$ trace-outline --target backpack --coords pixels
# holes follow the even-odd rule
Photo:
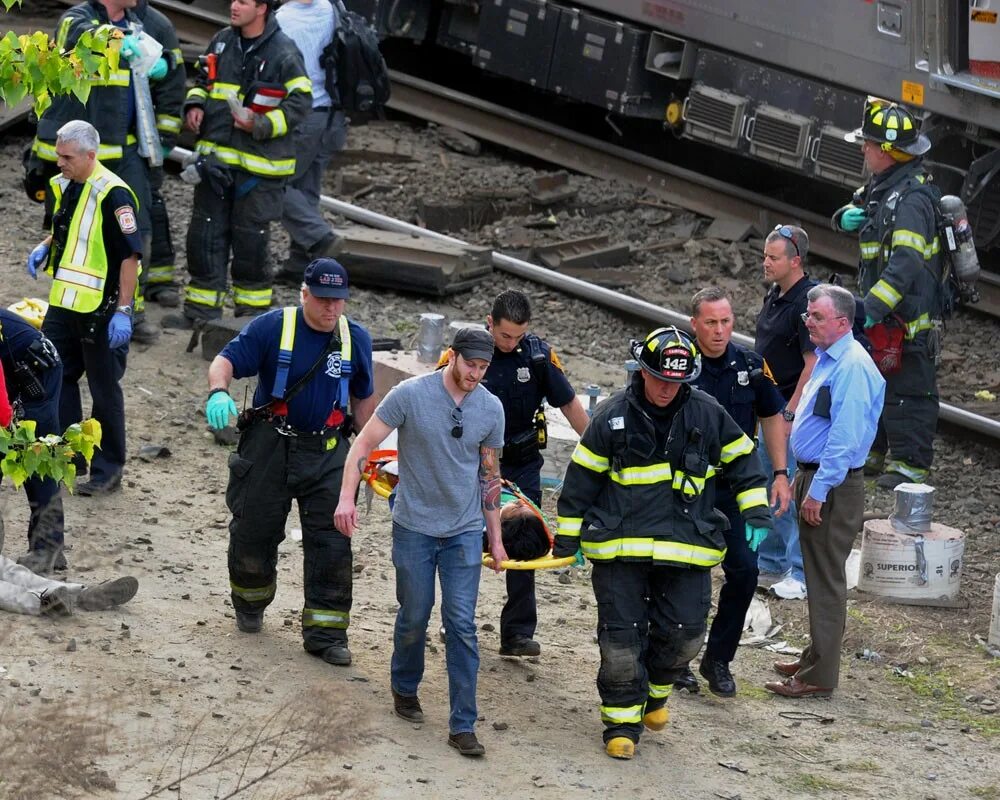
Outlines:
[[[325,87],[332,99],[334,108],[348,112],[381,113],[390,96],[390,83],[387,67],[379,49],[379,40],[375,29],[364,17],[346,8],[341,0],[330,0],[338,12],[339,21],[331,40],[321,53],[320,62],[326,73]]]

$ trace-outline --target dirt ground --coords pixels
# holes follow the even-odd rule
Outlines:
[[[432,627],[421,695],[428,722],[415,727],[392,716],[388,674],[395,604],[387,506],[377,498],[355,541],[355,598],[350,636],[354,665],[334,668],[304,653],[300,645],[301,565],[294,510],[280,552],[278,593],[259,636],[236,632],[227,581],[226,447],[215,444],[203,420],[206,361],[185,351],[188,335],[166,332],[157,345],[133,348],[125,381],[130,455],[123,491],[105,498],[66,497],[69,578],[89,582],[129,573],[140,578],[140,594],[124,608],[58,620],[7,615],[0,623],[0,797],[175,798],[272,797],[471,798],[508,796],[551,800],[580,797],[679,798],[1000,798],[1000,660],[990,658],[975,638],[988,630],[993,576],[998,571],[998,459],[993,449],[940,440],[939,511],[969,534],[963,598],[968,608],[949,610],[883,605],[862,594],[851,597],[840,688],[832,700],[792,701],[771,696],[762,688],[778,655],[760,648],[742,648],[734,665],[740,693],[733,699],[681,694],[670,699],[671,723],[662,733],[645,733],[634,762],[614,762],[603,753],[596,687],[595,609],[588,569],[538,574],[540,658],[519,661],[497,655],[504,580],[484,570],[478,615],[481,657],[478,734],[488,750],[485,759],[465,760],[446,745],[448,700],[443,648]],[[561,348],[573,384],[615,385],[599,343],[626,340],[640,326],[532,287],[546,334]],[[0,200],[18,222],[0,234],[0,255],[7,265],[0,303],[47,291],[24,275],[23,259],[40,236],[37,208],[26,206],[17,184],[21,140],[5,142],[0,150]],[[481,319],[498,282],[444,303],[373,290],[356,290],[348,310],[377,335],[410,335],[420,310],[444,310],[450,318]],[[805,602],[770,600],[770,611],[782,629],[775,640],[801,647],[808,631]],[[22,553],[28,503],[7,484],[0,491],[7,531],[5,556]],[[189,211],[189,189],[172,178],[166,193],[180,243]],[[171,454],[147,462],[135,456],[145,444],[165,445]],[[520,222],[485,227],[479,235],[506,239]],[[691,295],[689,281],[663,281],[664,291]],[[484,172],[499,173],[498,159],[483,156]],[[887,510],[892,499],[872,495],[871,507]],[[573,337],[583,318],[593,342]],[[468,171],[468,164],[449,154],[450,165]],[[708,272],[714,261],[691,261]]]

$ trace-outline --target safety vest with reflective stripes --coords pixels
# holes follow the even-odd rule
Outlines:
[[[271,394],[277,401],[283,399],[288,388],[287,382],[292,359],[299,307],[284,307],[275,378]],[[352,373],[352,342],[347,315],[341,314],[338,324],[338,336],[341,342],[340,353],[340,374],[338,394],[335,407],[346,412],[349,400],[349,386]]]
[[[585,556],[594,561],[646,561],[710,569],[725,556],[724,530],[729,525],[715,509],[715,479],[723,468],[742,515],[761,524],[770,517],[765,477],[752,440],[712,397],[690,386],[680,390],[687,393],[672,418],[669,432],[661,429],[667,422],[647,416],[638,399],[642,381],[613,396],[598,409],[570,459],[557,508],[556,552],[562,555],[580,548]]]
[[[69,224],[66,241],[58,257],[49,298],[50,305],[84,313],[95,311],[104,298],[108,267],[103,231],[102,203],[110,191],[117,187],[127,189],[138,210],[138,203],[132,190],[116,175],[97,161],[91,175],[86,180]],[[59,174],[50,180],[54,201],[53,217],[58,211],[70,180]]]

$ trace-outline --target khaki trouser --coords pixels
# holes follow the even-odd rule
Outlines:
[[[84,585],[51,580],[36,574],[4,556],[0,556],[0,610],[37,616],[40,612],[40,597],[45,591],[58,588],[64,588],[70,591],[75,599],[83,589]]]

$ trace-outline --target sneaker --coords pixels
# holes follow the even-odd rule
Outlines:
[[[531,657],[540,655],[540,644],[527,636],[521,635],[513,636],[507,643],[502,642],[498,653],[503,656],[526,657]]]
[[[176,308],[180,306],[180,294],[177,288],[172,286],[168,286],[154,290],[147,289],[146,299],[151,302],[154,302],[163,307],[172,308]]]
[[[785,573],[759,572],[757,580],[757,587],[766,589],[769,588],[783,579]]]
[[[194,322],[192,318],[188,317],[182,313],[165,314],[160,323],[163,328],[181,330],[193,330],[194,326]]]
[[[417,695],[409,696],[400,695],[394,690],[392,690],[394,708],[394,712],[397,717],[412,723],[424,723],[424,714],[419,699]]]
[[[78,602],[81,608],[86,611],[93,611],[104,610],[124,604],[134,597],[138,589],[138,580],[130,575],[103,582],[95,586],[85,587],[78,596]]]
[[[700,674],[707,680],[711,693],[721,697],[733,697],[736,693],[736,684],[727,662],[716,660],[706,660],[702,659],[699,669]]]
[[[73,612],[73,600],[72,595],[68,589],[64,587],[57,587],[43,592],[40,597],[40,614],[47,616],[70,616]]]
[[[628,760],[633,758],[635,751],[635,743],[630,739],[626,737],[614,737],[606,742],[606,751],[609,756],[617,759]]]
[[[799,600],[806,599],[807,595],[806,583],[789,576],[771,586],[769,592],[780,599]]]
[[[463,732],[455,734],[449,734],[448,741],[449,745],[457,749],[461,755],[470,757],[481,756],[485,754],[485,747],[478,740],[476,736],[473,732]]]
[[[674,689],[683,690],[691,694],[699,694],[700,687],[697,679],[692,672],[689,666],[686,666],[681,674],[677,676],[673,682]]]
[[[134,322],[131,335],[131,341],[140,344],[153,344],[159,339],[161,332],[152,323],[145,319],[141,319]]]
[[[331,665],[340,666],[349,666],[352,662],[352,654],[346,643],[330,645],[323,650],[309,651],[310,654],[320,658]]]
[[[894,490],[900,484],[912,482],[911,479],[897,472],[886,472],[877,478],[875,482],[876,487],[890,491]]]
[[[43,549],[30,551],[16,560],[18,564],[26,568],[37,575],[47,576],[55,571],[64,572],[67,568],[67,563],[62,548],[55,550],[49,550]]]
[[[76,494],[87,497],[107,495],[120,490],[121,486],[121,475],[120,473],[106,480],[99,481],[93,478],[85,482],[76,484],[75,489]]]
[[[236,610],[236,623],[238,630],[247,633],[257,633],[261,631],[262,626],[263,612],[244,612]]]

